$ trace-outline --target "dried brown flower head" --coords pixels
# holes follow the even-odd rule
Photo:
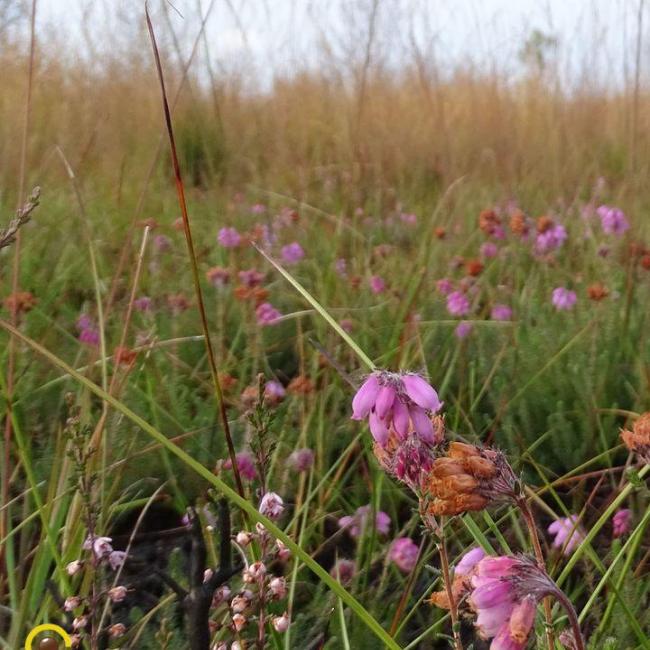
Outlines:
[[[632,430],[621,430],[621,437],[624,443],[629,450],[639,455],[644,462],[650,463],[650,412],[645,412],[633,424]]]
[[[539,234],[546,232],[554,226],[554,222],[552,218],[546,215],[542,215],[537,220],[537,230]]]
[[[435,460],[427,479],[426,492],[432,500],[428,505],[429,514],[436,516],[460,514],[469,511],[476,511],[486,508],[490,503],[505,502],[514,502],[519,496],[518,480],[503,453],[497,450],[483,448],[459,442],[452,442],[449,446],[446,455]]]
[[[478,260],[468,260],[465,265],[468,275],[472,277],[477,277],[483,272],[484,266],[482,262]]]
[[[441,240],[446,238],[446,229],[443,227],[436,227],[434,231],[436,238]]]
[[[515,211],[510,218],[510,228],[513,233],[519,236],[523,236],[527,235],[529,231],[529,226],[525,214],[520,210]]]
[[[314,391],[314,385],[312,381],[308,377],[303,375],[300,375],[293,378],[287,387],[287,391],[292,394],[299,395],[306,395]]]
[[[588,287],[587,291],[589,299],[593,301],[599,301],[605,299],[609,294],[609,290],[602,283],[599,282],[592,284]]]
[[[500,218],[493,209],[487,209],[480,212],[479,217],[479,228],[486,234],[490,235],[494,233],[497,227],[502,223]]]
[[[3,302],[6,309],[11,313],[17,315],[29,312],[37,303],[37,299],[29,292],[17,292],[6,297]]]

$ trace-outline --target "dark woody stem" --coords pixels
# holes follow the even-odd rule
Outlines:
[[[534,550],[536,560],[539,568],[546,572],[546,567],[545,560],[540,543],[536,524],[530,507],[524,495],[516,499],[516,502],[526,523]],[[546,625],[546,634],[548,650],[554,650],[555,646],[554,639],[551,597],[545,597],[543,603]]]

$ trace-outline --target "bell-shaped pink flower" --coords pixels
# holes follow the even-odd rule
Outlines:
[[[435,390],[421,377],[414,373],[393,373],[386,371],[376,371],[365,380],[352,401],[352,418],[359,420],[368,418],[370,429],[374,439],[384,447],[393,431],[400,439],[405,439],[410,431],[432,445],[437,442],[431,418],[442,406]]]

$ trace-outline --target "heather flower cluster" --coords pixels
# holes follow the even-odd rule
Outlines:
[[[370,505],[366,505],[358,508],[354,515],[347,515],[338,519],[338,524],[341,529],[345,529],[351,536],[356,539],[362,536],[366,530],[372,515],[372,509]],[[390,517],[384,511],[377,511],[375,515],[374,524],[376,532],[381,535],[387,535],[389,531],[391,522]]]
[[[388,443],[390,432],[394,432],[398,439],[404,440],[412,431],[426,443],[433,444],[437,442],[434,428],[431,416],[441,409],[442,405],[435,390],[421,377],[414,373],[394,373],[386,371],[374,371],[364,382],[354,397],[352,404],[353,413],[352,418],[358,420],[368,418],[371,433],[379,445],[384,446]]]

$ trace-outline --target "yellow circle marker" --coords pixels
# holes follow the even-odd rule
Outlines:
[[[72,648],[72,642],[70,636],[64,629],[57,625],[53,624],[41,624],[32,629],[25,641],[25,650],[32,650],[35,637],[39,634],[47,631],[54,632],[63,639],[65,648]]]

